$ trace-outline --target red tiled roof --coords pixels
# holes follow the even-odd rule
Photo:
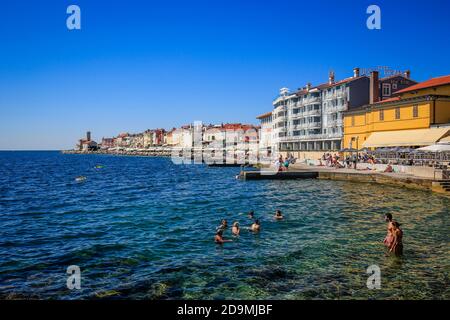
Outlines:
[[[390,98],[380,101],[379,101],[373,104],[381,104],[391,102],[398,101],[402,99],[399,97],[392,97],[394,98]]]
[[[417,84],[409,87],[398,91],[394,94],[404,93],[412,91],[434,87],[450,84],[450,75],[446,75],[448,76],[444,76],[431,79]]]

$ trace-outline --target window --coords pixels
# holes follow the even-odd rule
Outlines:
[[[395,90],[397,89],[397,83],[393,83],[392,85],[392,89]]]
[[[413,105],[413,117],[416,118],[418,117],[418,105]]]
[[[398,119],[396,120],[400,119],[400,108],[398,107],[396,108],[395,109],[395,119]]]
[[[383,83],[382,86],[382,95],[385,96],[390,96],[391,94],[391,85],[388,83]]]
[[[356,117],[352,116],[351,121],[351,126],[355,126],[355,118]]]
[[[380,121],[384,121],[384,110],[380,110],[379,113],[379,119]]]

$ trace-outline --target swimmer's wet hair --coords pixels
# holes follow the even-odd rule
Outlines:
[[[391,220],[393,219],[393,217],[391,213],[387,213],[386,215],[385,213],[385,217]]]

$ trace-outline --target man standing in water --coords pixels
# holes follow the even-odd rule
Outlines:
[[[397,256],[401,256],[403,253],[403,244],[402,242],[403,232],[400,228],[400,224],[398,222],[394,221],[392,223],[393,229],[392,231],[393,237],[389,252],[391,253],[391,252],[395,254]]]
[[[383,242],[386,247],[389,248],[390,248],[393,240],[393,224],[394,220],[393,219],[392,214],[388,213],[386,214],[385,215],[385,220],[388,224],[387,229],[387,234]]]
[[[227,223],[227,220],[224,219],[220,222],[222,223],[216,228],[216,232],[221,231],[222,231],[223,234],[224,230],[225,232],[228,226]]]

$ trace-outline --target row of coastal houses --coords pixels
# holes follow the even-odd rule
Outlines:
[[[336,152],[348,149],[355,150],[389,147],[418,147],[432,144],[448,137],[450,133],[450,76],[438,77],[419,83],[411,79],[411,71],[391,72],[381,78],[379,70],[363,70],[355,68],[352,76],[341,80],[336,80],[334,73],[330,72],[327,82],[315,86],[309,83],[295,92],[283,87],[273,102],[273,110],[258,116],[261,128],[260,139],[260,147],[283,154],[290,153],[301,159],[317,159],[325,152]]]
[[[207,147],[222,148],[232,146],[238,149],[251,142],[257,146],[259,137],[258,133],[259,127],[250,124],[232,123],[216,125],[192,124],[183,126],[169,130],[161,129],[154,129],[135,134],[123,133],[111,138],[103,138],[99,144],[91,139],[91,133],[88,132],[85,139],[80,139],[74,150],[79,151],[86,151],[124,149],[131,149],[138,150],[163,147],[170,148],[191,148],[196,147],[209,148]]]

